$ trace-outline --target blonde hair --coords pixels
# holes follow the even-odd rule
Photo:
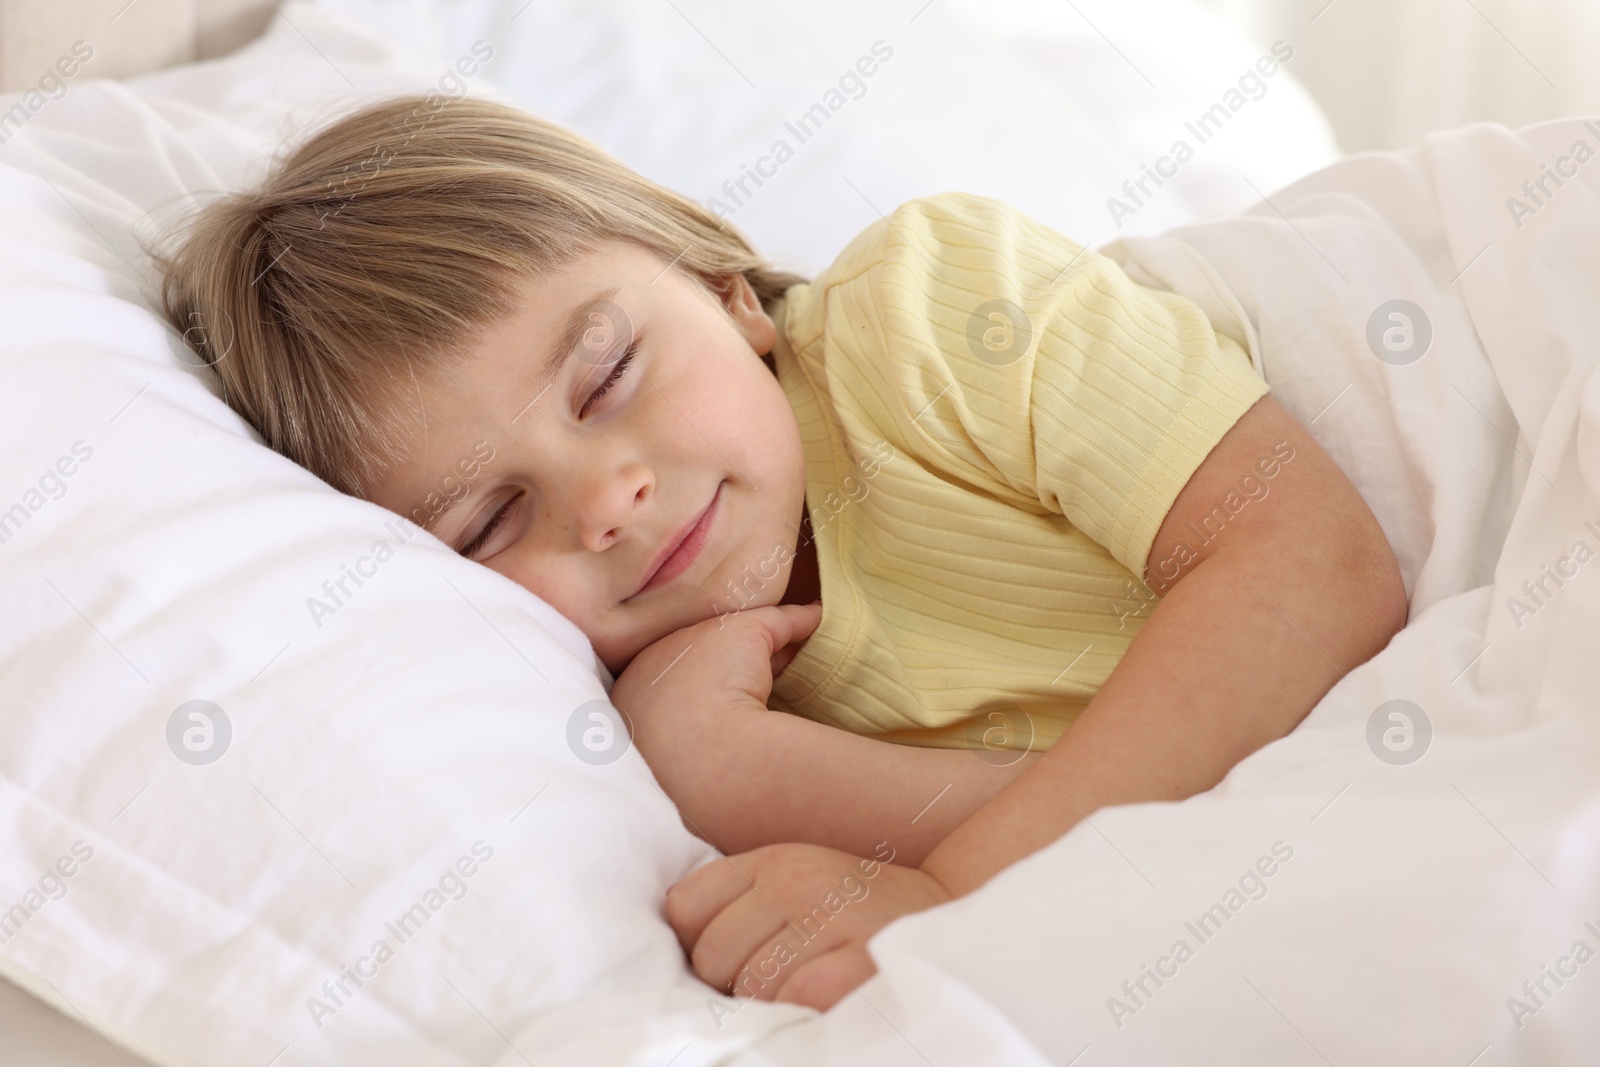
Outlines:
[[[415,94],[367,105],[316,132],[274,165],[259,189],[224,194],[198,210],[175,251],[146,249],[162,271],[161,310],[186,343],[220,375],[226,401],[275,449],[343,492],[363,497],[381,475],[408,459],[399,443],[406,423],[415,422],[418,381],[449,384],[465,353],[492,323],[513,311],[516,280],[551,270],[609,240],[628,241],[653,251],[715,294],[741,273],[768,312],[789,287],[808,279],[768,265],[735,229],[692,200],[652,182],[583,138],[519,108],[477,99]]]

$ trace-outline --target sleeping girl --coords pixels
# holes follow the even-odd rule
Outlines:
[[[415,96],[368,105],[319,131],[275,164],[262,186],[208,203],[162,263],[166,316],[220,376],[226,399],[276,449],[340,490],[412,517],[453,550],[518,582],[580,626],[614,679],[609,696],[687,827],[726,854],[670,888],[664,910],[701,978],[730,994],[827,1008],[875,972],[865,943],[892,919],[963,896],[1107,805],[1183,799],[1213,787],[1240,759],[1290,731],[1344,674],[1380,651],[1408,617],[1400,569],[1378,523],[1350,481],[1270,393],[1245,352],[1185,297],[1135,284],[1111,261],[994,199],[954,192],[909,201],[868,226],[812,280],[770,266],[731,225],[554,124],[500,103]],[[834,906],[852,872],[870,879],[871,892]]]

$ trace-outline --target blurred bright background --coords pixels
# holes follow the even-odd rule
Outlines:
[[[1419,143],[1426,132],[1488,120],[1514,128],[1550,118],[1600,112],[1600,3],[1595,0],[1200,0],[1264,48],[1281,37],[1296,49],[1291,69],[1330,117],[1340,147],[1347,152],[1408,148]]]

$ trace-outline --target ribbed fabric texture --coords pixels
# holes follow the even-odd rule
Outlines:
[[[1243,351],[1186,298],[1133,283],[1117,265],[994,199],[950,192],[909,202],[859,235],[819,278],[791,288],[775,312],[774,367],[800,424],[806,467],[807,504],[817,545],[823,603],[822,622],[775,684],[769,706],[884,740],[931,747],[1048,748],[1101,687],[1157,603],[1142,577],[1152,542],[1173,502],[1216,443],[1269,388]]]

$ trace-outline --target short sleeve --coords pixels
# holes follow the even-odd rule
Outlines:
[[[909,202],[853,243],[850,277],[830,281],[828,319],[851,324],[829,332],[831,342],[854,350],[860,377],[853,388],[880,393],[885,434],[911,455],[945,475],[1038,511],[1059,513],[1140,577],[1156,534],[1178,495],[1215,445],[1269,388],[1235,341],[1215,331],[1198,305],[1181,295],[1136,284],[1113,262],[994,199],[952,192]]]

